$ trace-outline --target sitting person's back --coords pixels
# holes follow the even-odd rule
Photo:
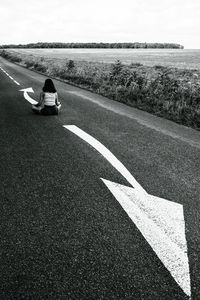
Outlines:
[[[40,95],[40,100],[37,105],[33,105],[32,108],[34,112],[39,113],[45,115],[51,115],[58,114],[59,109],[60,111],[61,106],[60,102],[58,100],[58,95],[52,80],[50,79],[46,79],[45,82],[44,86]]]
[[[44,92],[43,91],[44,97],[44,105],[51,106],[55,105],[57,97],[57,91],[56,93]]]

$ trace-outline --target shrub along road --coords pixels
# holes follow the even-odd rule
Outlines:
[[[32,87],[36,94],[29,94],[33,99],[38,99],[45,77],[0,58],[0,85],[0,151],[1,171],[0,175],[1,215],[0,221],[1,231],[0,299],[139,299],[189,299],[180,286],[149,244],[144,236],[103,182],[101,178],[130,187],[130,183],[94,148],[71,131],[65,129],[62,125],[74,125],[95,138],[108,148],[130,172],[148,194],[170,200],[183,206],[190,273],[192,299],[198,299],[200,292],[200,254],[199,220],[200,208],[199,200],[200,188],[199,184],[200,172],[199,164],[200,158],[200,133],[196,131],[156,117],[135,109],[58,81],[54,80],[62,105],[61,115],[46,117],[32,114],[30,103],[25,100],[20,89]],[[4,69],[12,78],[7,76]]]

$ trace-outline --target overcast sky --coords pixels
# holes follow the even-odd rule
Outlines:
[[[0,7],[0,44],[14,43],[47,42],[170,42],[182,44],[187,48],[196,48],[200,49],[200,0],[95,0],[10,0],[1,0]]]

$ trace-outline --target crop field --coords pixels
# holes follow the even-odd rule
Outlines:
[[[200,50],[174,49],[11,49],[19,53],[30,54],[41,57],[48,58],[65,59],[80,61],[82,60],[87,61],[95,62],[112,63],[119,59],[123,64],[140,63],[147,66],[152,66],[159,65],[172,67],[186,69],[200,69]]]

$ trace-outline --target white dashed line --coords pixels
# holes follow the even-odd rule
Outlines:
[[[0,68],[11,80],[16,84],[19,85],[21,84],[19,83],[11,76],[1,67]]]

